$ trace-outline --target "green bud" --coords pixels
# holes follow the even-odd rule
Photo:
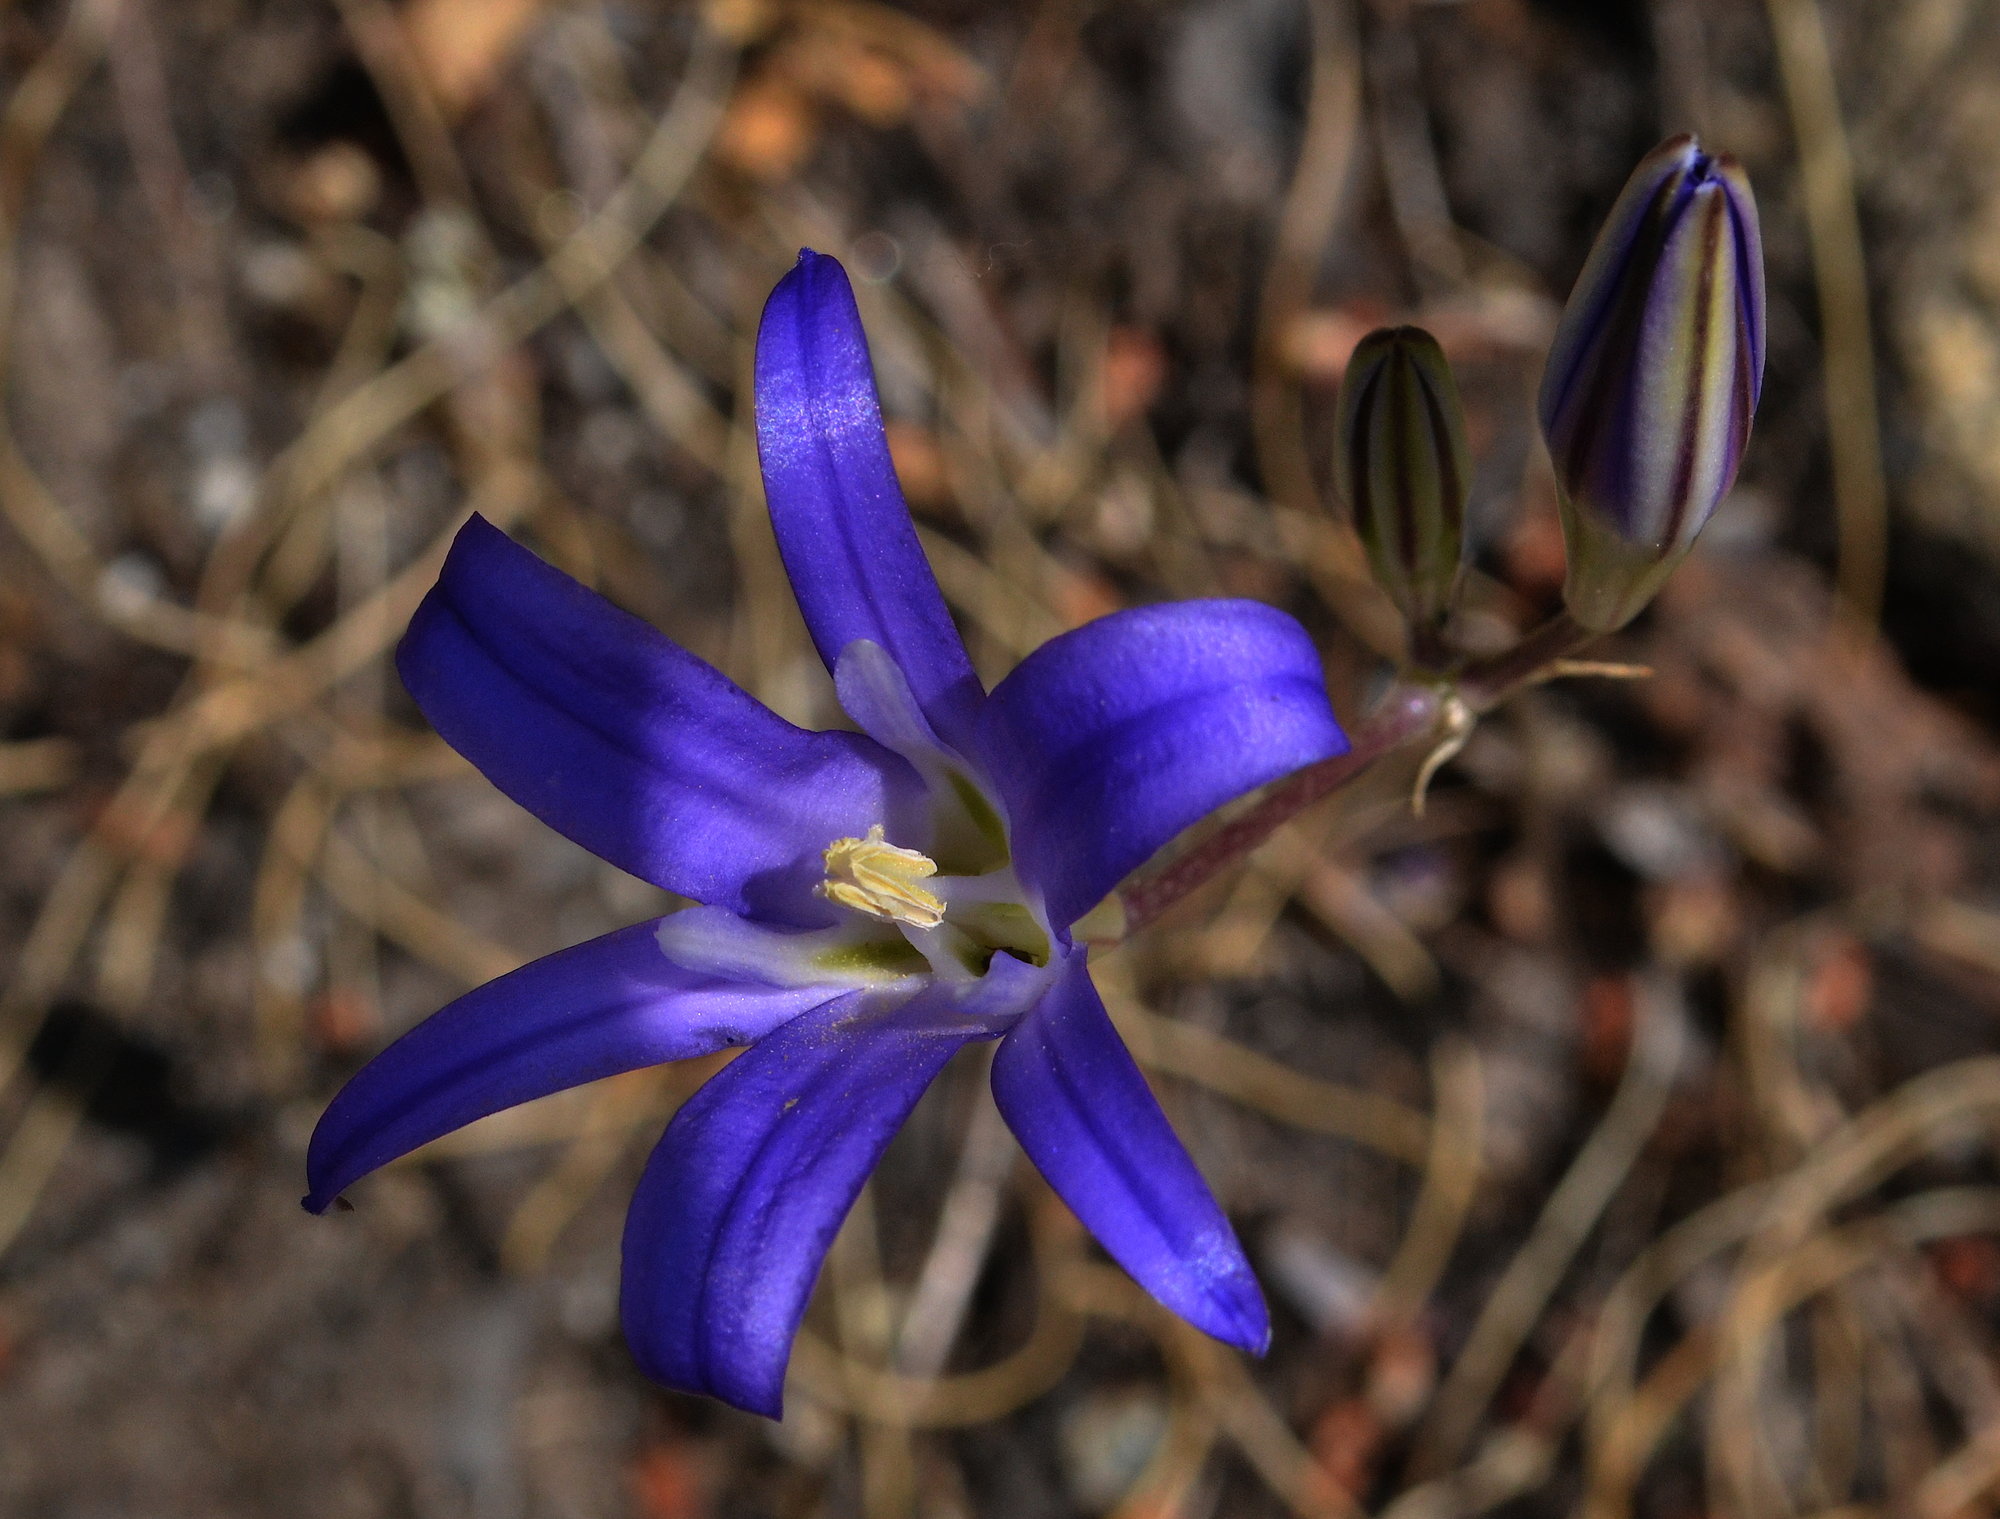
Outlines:
[[[1338,402],[1336,483],[1351,511],[1377,581],[1394,600],[1420,638],[1436,630],[1449,614],[1461,572],[1470,471],[1461,404],[1451,371],[1437,340],[1418,327],[1405,326],[1373,332],[1356,347],[1346,371]]]

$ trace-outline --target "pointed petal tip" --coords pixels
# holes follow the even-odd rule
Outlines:
[[[1255,1357],[1261,1358],[1268,1353],[1272,1342],[1272,1327],[1268,1311],[1261,1292],[1253,1283],[1249,1287],[1246,1300],[1232,1305],[1232,1320],[1227,1331],[1217,1337]]]
[[[794,265],[772,290],[774,296],[785,287],[806,280],[837,280],[841,285],[851,287],[845,268],[839,259],[811,247],[802,246],[799,250]]]
[[[1681,133],[1664,140],[1642,158],[1627,183],[1639,182],[1650,188],[1677,174],[1685,176],[1691,185],[1720,181],[1743,193],[1749,192],[1748,174],[1738,157],[1727,150],[1707,148],[1694,133]]]
[[[1153,1289],[1160,1301],[1210,1337],[1260,1358],[1268,1352],[1272,1339],[1272,1325],[1264,1294],[1232,1231],[1200,1252],[1209,1279],[1191,1292],[1163,1293]]]
[[[1092,988],[1085,961],[1078,957],[1063,981],[1006,1037],[994,1059],[991,1084],[999,1109],[1030,1160],[1105,1250],[1156,1302],[1219,1341],[1261,1356],[1270,1344],[1271,1323],[1260,1286],[1230,1223],[1178,1139]]]
[[[623,1326],[623,1337],[636,1367],[649,1381],[668,1390],[690,1396],[712,1398],[744,1412],[778,1422],[783,1419],[785,1378],[789,1357],[778,1363],[775,1378],[741,1366],[731,1368],[721,1376],[691,1374],[688,1367],[673,1368],[648,1355],[643,1347],[647,1344],[644,1327],[627,1320]]]
[[[784,1401],[785,1362],[780,1362],[775,1380],[757,1379],[748,1383],[716,1388],[712,1394],[728,1404],[745,1412],[777,1422],[783,1419]]]
[[[1670,165],[1685,168],[1693,168],[1705,165],[1715,157],[1704,148],[1698,136],[1691,132],[1682,132],[1664,139],[1641,160],[1641,167],[1634,173],[1644,173],[1647,167]]]

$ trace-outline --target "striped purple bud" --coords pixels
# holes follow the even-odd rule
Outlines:
[[[1470,470],[1462,411],[1453,376],[1437,340],[1420,328],[1407,326],[1374,331],[1355,348],[1339,395],[1335,465],[1337,487],[1348,504],[1377,580],[1399,606],[1422,642],[1446,617],[1460,576]]]
[[[1588,628],[1607,631],[1624,625],[1650,600],[1690,546],[1737,475],[1761,388],[1765,348],[1764,272],[1756,205],[1747,177],[1732,157],[1706,154],[1691,135],[1660,144],[1634,171],[1599,235],[1559,324],[1540,390],[1540,417],[1557,477],[1569,561],[1565,598],[1571,616]]]

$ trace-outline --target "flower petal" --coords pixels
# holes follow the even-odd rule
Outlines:
[[[690,970],[727,980],[786,986],[815,985],[853,989],[886,985],[912,973],[928,975],[928,963],[892,925],[849,912],[828,928],[803,931],[779,929],[711,907],[696,906],[661,919],[655,942],[667,959]]]
[[[725,1068],[679,1111],[650,1159],[627,1216],[621,1307],[627,1336],[641,1369],[660,1382],[777,1418],[789,1350],[825,1253],[866,1178],[926,1087],[957,1048],[1001,1031],[1045,985],[1045,974],[1003,956],[969,995],[938,986],[898,1005],[870,992],[855,993],[787,1024]]]
[[[857,639],[846,646],[832,665],[836,693],[843,709],[862,731],[925,772],[961,762],[937,736],[910,687],[903,671],[886,649],[869,639]]]
[[[933,832],[925,848],[949,875],[981,874],[1005,863],[1008,857],[1007,828],[994,789],[971,758],[943,744],[911,692],[903,672],[885,649],[870,640],[856,640],[843,650],[834,668],[835,688],[843,708],[864,733],[909,762],[924,779],[934,809]]]
[[[866,340],[846,274],[837,260],[803,249],[797,263],[775,288],[764,310],[758,338],[755,387],[759,452],[772,525],[805,621],[829,671],[849,644],[863,638],[883,646],[900,666],[926,715],[945,742],[962,748],[982,691],[916,535],[888,451]]]
[[[643,922],[542,958],[466,994],[400,1037],[353,1077],[333,1099],[314,1132],[308,1153],[309,1211],[323,1212],[348,1185],[389,1161],[487,1114],[609,1075],[747,1042],[844,992],[844,987],[737,985],[669,963],[654,939],[660,920]]]
[[[809,926],[830,921],[830,909],[811,894],[822,873],[821,852],[833,838],[863,835],[872,823],[917,830],[928,824],[920,781],[907,765],[860,734],[805,732],[779,718],[707,664],[554,568],[475,515],[463,529],[397,652],[403,682],[438,732],[507,795],[594,854],[670,890],[747,915]]]
[[[1162,1304],[1212,1336],[1259,1355],[1269,1347],[1270,1323],[1261,1291],[1229,1223],[1172,1129],[1101,1004],[1079,953],[1054,989],[1007,1035],[995,1055],[991,1081],[1000,1110],[1031,1160],[1112,1257]]]
[[[1305,630],[1290,616],[1258,602],[1214,599],[1145,607],[1110,614],[1037,648],[995,688],[980,716],[982,758],[1007,799],[1017,869],[1025,883],[1043,892],[1050,922],[1060,927],[1074,921],[1180,831],[1247,791],[1348,748],[1325,692],[1319,659]]]

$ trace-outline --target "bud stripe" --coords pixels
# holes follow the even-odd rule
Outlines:
[[[1723,196],[1710,197],[1703,215],[1698,296],[1694,304],[1693,326],[1688,347],[1689,381],[1663,538],[1667,543],[1679,540],[1693,495],[1692,488],[1702,441],[1704,412],[1711,366],[1706,360],[1710,329],[1715,317],[1713,298],[1716,268],[1716,254],[1725,207]]]
[[[1642,209],[1628,219],[1634,228],[1631,237],[1602,273],[1593,300],[1582,310],[1565,313],[1564,328],[1573,327],[1578,334],[1599,334],[1598,340],[1574,341],[1566,346],[1559,332],[1544,388],[1567,391],[1586,378],[1585,370],[1602,368],[1600,358],[1611,334],[1625,324],[1620,317],[1635,303],[1629,272],[1635,264],[1649,267],[1657,259],[1678,208],[1679,192],[1686,187],[1686,173],[1676,173],[1657,186]],[[1579,283],[1594,273],[1587,264]]]
[[[1764,276],[1758,219],[1753,197],[1733,162],[1724,161],[1720,179],[1728,205],[1735,273],[1738,281],[1736,306],[1744,340],[1747,346],[1747,413],[1753,414],[1760,396],[1766,346]]]
[[[1634,483],[1630,437],[1610,438],[1613,432],[1630,433],[1640,375],[1637,359],[1642,346],[1650,283],[1626,275],[1634,265],[1649,270],[1657,267],[1673,225],[1672,211],[1686,177],[1678,175],[1657,187],[1602,310],[1603,326],[1596,342],[1581,344],[1567,385],[1573,390],[1580,384],[1583,396],[1558,437],[1549,440],[1558,457],[1568,459],[1561,483],[1573,495],[1594,486],[1609,489],[1614,499],[1628,500]],[[1607,457],[1620,479],[1592,482],[1588,477],[1594,466],[1601,470]]]
[[[1737,303],[1737,317],[1742,328],[1747,352],[1746,357],[1756,368],[1748,375],[1750,404],[1753,409],[1761,389],[1761,364],[1765,345],[1762,327],[1763,313],[1756,308],[1754,286],[1748,278],[1740,282]],[[1748,235],[1741,215],[1731,215],[1730,220],[1732,241],[1737,269],[1742,272],[1751,269],[1757,256],[1748,245]]]
[[[1396,382],[1391,389],[1392,404],[1388,421],[1392,432],[1390,457],[1400,460],[1410,459],[1416,440],[1409,383],[1414,367],[1400,350],[1391,357]],[[1414,494],[1413,470],[1405,468],[1392,471],[1395,494],[1395,527],[1404,564],[1414,563],[1419,546]]]
[[[1440,497],[1443,510],[1442,528],[1447,537],[1456,538],[1463,530],[1465,504],[1469,494],[1469,483],[1461,478],[1458,457],[1452,449],[1443,449],[1438,456]],[[1429,425],[1433,436],[1447,437],[1451,426],[1445,401],[1439,396],[1431,378],[1418,366],[1416,373],[1421,387]]]
[[[1350,503],[1358,515],[1371,518],[1373,530],[1379,533],[1381,524],[1376,493],[1369,488],[1371,477],[1371,429],[1364,424],[1350,427],[1346,441],[1349,460],[1349,474],[1353,499]],[[1352,412],[1358,418],[1369,417],[1386,366],[1378,366],[1366,375]]]

